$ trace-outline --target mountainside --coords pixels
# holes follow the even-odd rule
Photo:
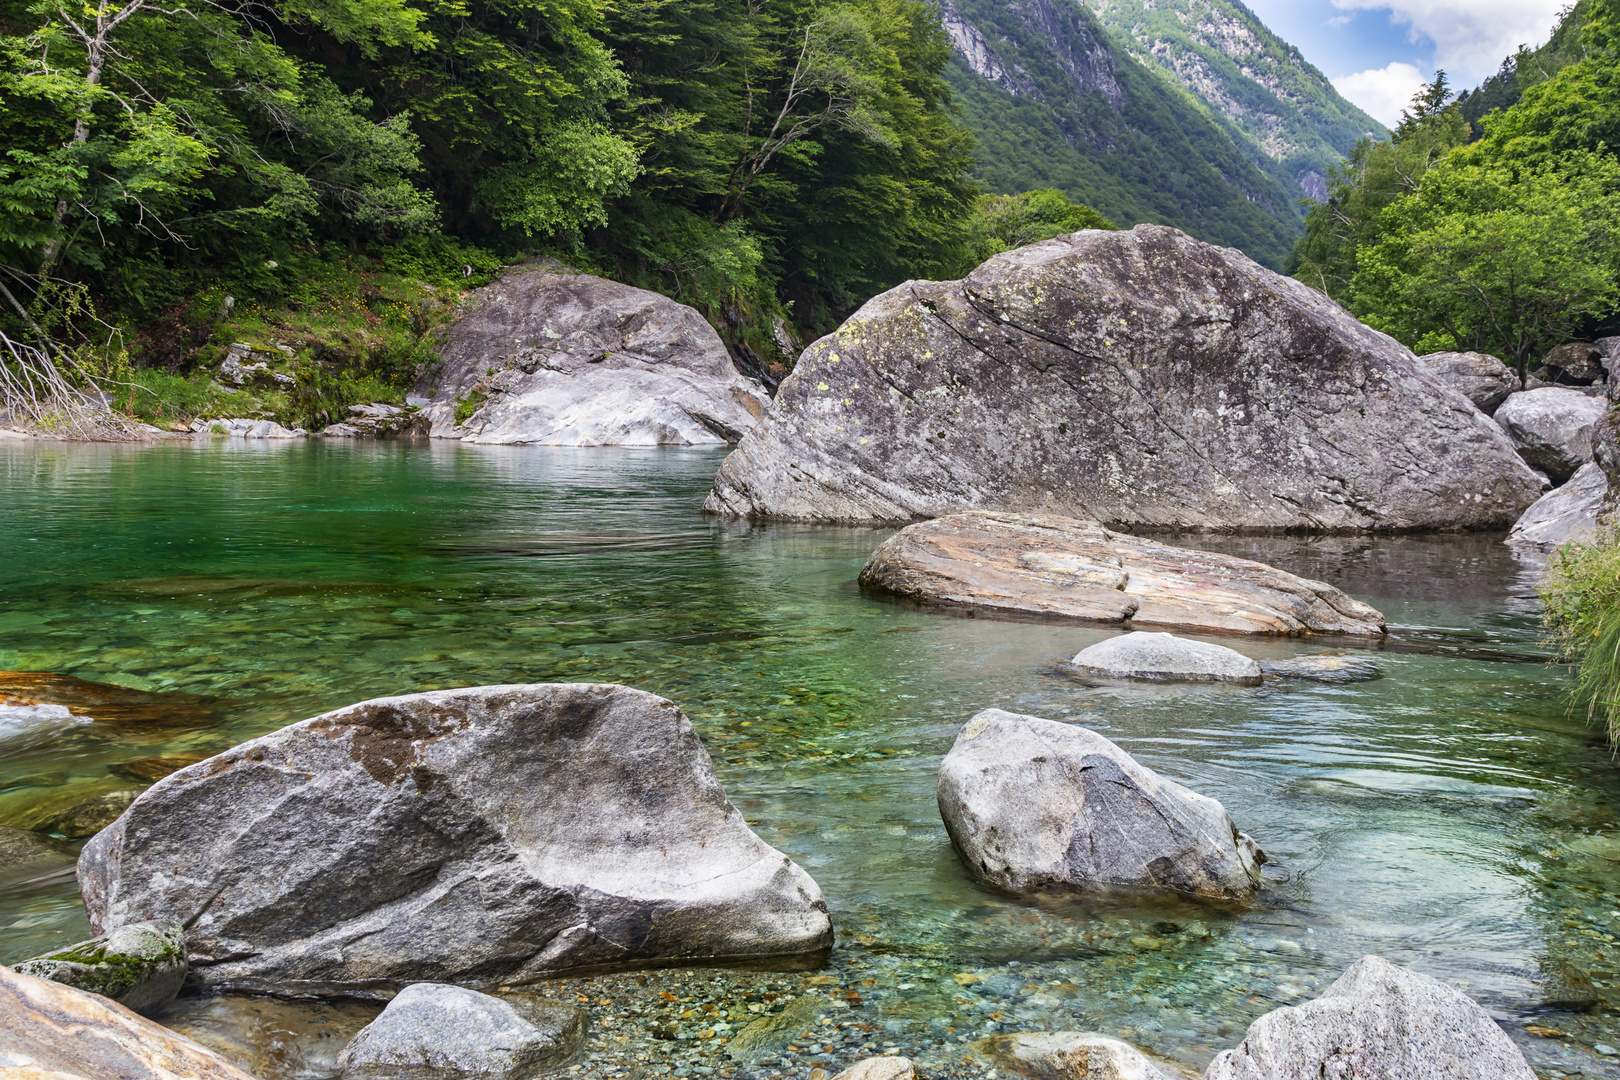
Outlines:
[[[979,140],[977,176],[994,190],[1010,192],[1049,187],[1063,190],[1122,225],[1146,222],[1172,225],[1206,241],[1236,247],[1268,266],[1280,267],[1291,249],[1302,219],[1299,188],[1258,165],[1256,152],[1240,146],[1192,95],[1132,58],[1079,0],[949,0],[944,21],[956,51],[949,76],[964,118]]]
[[[1340,96],[1326,77],[1303,59],[1299,51],[1267,30],[1253,13],[1236,0],[1086,0],[1100,21],[1133,59],[1162,73],[1200,100],[1239,146],[1249,149],[1267,170],[1314,199],[1324,197],[1326,168],[1338,162],[1364,134],[1386,135],[1384,126]]]

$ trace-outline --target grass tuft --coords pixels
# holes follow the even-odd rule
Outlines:
[[[1567,544],[1555,554],[1541,592],[1545,604],[1544,623],[1560,652],[1560,661],[1579,665],[1574,696],[1578,705],[1585,708],[1590,722],[1604,725],[1611,744],[1620,748],[1620,532],[1612,527],[1603,529],[1587,541]]]

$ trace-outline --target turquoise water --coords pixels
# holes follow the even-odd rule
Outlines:
[[[1118,1034],[1199,1067],[1266,1009],[1306,999],[1360,955],[1373,951],[1460,985],[1497,1015],[1544,1075],[1620,1076],[1598,1045],[1619,1044],[1620,767],[1566,705],[1567,673],[1544,662],[1534,578],[1495,538],[1182,538],[1328,580],[1383,609],[1397,633],[1377,657],[1382,679],[1343,685],[1098,689],[1065,680],[1054,665],[1108,631],[948,616],[861,597],[853,578],[887,530],[717,523],[698,513],[721,453],[323,443],[259,446],[223,441],[152,446],[0,445],[0,670],[42,674],[0,676],[0,693],[78,706],[97,721],[0,743],[0,823],[62,829],[64,807],[129,791],[170,764],[364,697],[478,683],[568,680],[619,681],[671,697],[695,720],[730,795],[762,836],[802,863],[826,891],[841,941],[836,963],[875,973],[871,999],[908,1039],[941,1032],[1087,1027]],[[1266,894],[1241,915],[1189,909],[1028,905],[983,891],[962,874],[934,807],[935,771],[961,722],[990,705],[1092,725],[1162,773],[1220,799],[1272,858]],[[0,874],[0,961],[14,961],[86,934],[67,852],[56,864]],[[1320,650],[1327,644],[1241,641],[1260,658]]]

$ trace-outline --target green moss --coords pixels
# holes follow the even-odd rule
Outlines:
[[[472,391],[458,402],[455,411],[455,423],[463,424],[472,417],[487,399],[488,395],[477,391]]]

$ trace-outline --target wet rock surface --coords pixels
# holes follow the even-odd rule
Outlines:
[[[1293,679],[1311,682],[1332,683],[1360,682],[1380,678],[1382,673],[1375,661],[1364,655],[1344,654],[1303,655],[1279,660],[1263,660],[1258,663],[1266,679]]]
[[[163,1080],[256,1080],[213,1052],[102,997],[0,966],[0,1063],[21,1077],[45,1080]]]
[[[1545,387],[1512,394],[1496,411],[1494,418],[1511,440],[1526,464],[1546,474],[1556,483],[1564,483],[1583,465],[1593,460],[1593,427],[1607,409],[1605,401],[1572,389]]]
[[[1531,506],[1513,527],[1508,536],[1508,543],[1548,551],[1569,541],[1589,534],[1598,527],[1600,515],[1609,497],[1608,479],[1597,462],[1587,462],[1578,469],[1566,484],[1548,493]]]
[[[1060,514],[1122,528],[1240,528],[1309,531],[1507,527],[1539,494],[1539,483],[1490,421],[1394,340],[1365,327],[1321,294],[1259,266],[1237,252],[1202,244],[1172,229],[1144,224],[1128,231],[1076,233],[994,256],[961,282],[909,282],[870,301],[837,331],[808,347],[763,420],[721,467],[706,505],[708,513],[740,518],[863,523],[908,522],[968,509]]]
[[[859,580],[862,589],[905,597],[927,604],[1013,615],[1265,634],[1337,633],[1374,636],[1384,634],[1383,615],[1332,586],[1255,562],[1117,533],[1094,523],[1059,517],[982,512],[955,514],[906,527],[884,542],[863,566]]]
[[[997,1069],[1042,1080],[1170,1080],[1166,1073],[1128,1043],[1096,1033],[1072,1032],[1029,1032],[1010,1035],[989,1036],[974,1043],[974,1051]],[[1192,1075],[1172,1068],[1172,1075],[1183,1077]]]
[[[1082,727],[987,708],[964,726],[940,767],[937,795],[941,816],[968,872],[991,887],[1017,894],[1055,892],[1244,902],[1259,889],[1264,856],[1251,839],[1239,832],[1221,803],[1156,775],[1103,736]]]
[[[142,922],[118,927],[107,934],[15,965],[15,971],[101,995],[139,1013],[150,1016],[174,998],[183,984],[187,969],[184,931],[179,925]]]
[[[258,1080],[334,1080],[339,1074],[338,1056],[354,1035],[381,1013],[382,1004],[349,1000],[325,1001],[293,1000],[268,997],[209,996],[182,998],[170,1004],[156,1019],[164,1026],[212,1050]]]
[[[1254,660],[1230,648],[1159,632],[1134,631],[1099,643],[1082,650],[1070,661],[1069,670],[1084,678],[1137,680],[1159,682],[1223,682],[1258,686],[1263,680],[1261,668]]]
[[[1512,393],[1523,388],[1518,376],[1499,359],[1488,354],[1473,352],[1440,352],[1419,356],[1418,360],[1443,382],[1466,397],[1481,411],[1490,414]]]
[[[575,1007],[526,995],[494,996],[443,984],[417,983],[403,989],[374,1021],[358,1033],[337,1060],[344,1080],[526,1080],[573,1057],[580,1049],[584,1032],[584,1015]]]
[[[1207,1071],[1204,1080],[1288,1080],[1325,1077],[1396,1077],[1428,1080],[1535,1080],[1521,1053],[1484,1010],[1460,991],[1431,978],[1371,955],[1354,964],[1313,1002],[1270,1012],[1251,1024],[1241,1046],[1218,1055]]]
[[[723,445],[736,442],[757,423],[769,399],[762,384],[739,373],[716,332],[696,310],[661,295],[587,274],[531,268],[512,272],[471,294],[468,313],[452,327],[441,351],[442,365],[424,375],[412,392],[435,436],[472,442],[584,446]]]

